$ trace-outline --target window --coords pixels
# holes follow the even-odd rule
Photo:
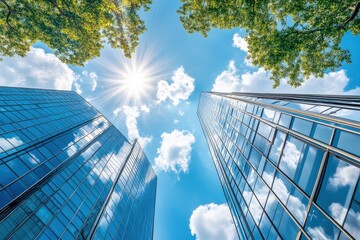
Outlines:
[[[306,120],[305,120],[298,118],[294,118],[293,122],[292,123],[291,129],[292,129],[297,132],[301,133],[307,136],[309,136],[312,128],[313,123]]]
[[[341,225],[344,221],[346,214],[351,203],[352,197],[355,191],[355,187],[359,177],[360,172],[359,168],[356,167],[333,155],[330,155],[328,161],[324,178],[321,187],[319,194],[316,201],[322,209],[330,215],[336,221]]]
[[[360,139],[360,135],[340,130],[336,130],[333,142],[333,146],[337,147],[343,150],[356,155],[359,156],[360,156],[360,150],[359,145]]]
[[[312,206],[310,210],[305,229],[312,239],[337,239],[338,236],[340,231],[339,230],[331,221],[327,218],[314,206]]]
[[[329,144],[330,139],[332,134],[333,128],[326,126],[325,126],[321,124],[314,124],[314,130],[312,134],[312,137],[315,139],[327,144]]]
[[[269,158],[276,166],[277,164],[279,159],[283,146],[285,140],[286,134],[280,131],[277,131],[276,134],[273,144],[270,151],[268,159]]]
[[[17,176],[14,173],[6,164],[1,164],[0,167],[0,186],[3,187],[10,183],[11,182],[16,179]]]

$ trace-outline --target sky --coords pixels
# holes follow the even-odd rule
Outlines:
[[[157,173],[158,179],[154,236],[154,240],[171,240],[197,239],[201,240],[224,239],[236,239],[235,231],[227,205],[196,114],[199,97],[202,91],[282,92],[297,93],[360,94],[360,46],[360,36],[345,35],[341,46],[350,50],[352,57],[352,64],[345,64],[334,72],[328,71],[321,79],[312,77],[300,87],[295,89],[286,84],[286,78],[282,81],[280,87],[273,91],[269,72],[255,67],[247,59],[247,45],[243,37],[245,32],[241,29],[223,30],[213,29],[205,39],[200,33],[188,34],[183,28],[176,11],[180,6],[180,1],[157,0],[151,6],[151,10],[140,15],[146,23],[147,31],[140,38],[140,44],[131,60],[125,58],[121,51],[105,46],[98,58],[88,61],[83,68],[64,64],[41,42],[35,44],[24,58],[18,57],[6,57],[0,63],[0,85],[9,86],[46,88],[76,91],[100,111],[130,140],[138,138],[143,147],[144,151]],[[138,82],[139,78],[147,81]]]

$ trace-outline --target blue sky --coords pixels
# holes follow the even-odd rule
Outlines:
[[[205,39],[199,34],[189,34],[183,29],[176,11],[180,5],[180,1],[158,0],[153,3],[150,11],[142,14],[148,29],[140,38],[140,44],[132,60],[125,59],[120,51],[105,47],[100,57],[90,61],[83,67],[68,66],[53,55],[51,50],[41,43],[35,44],[25,58],[16,57],[6,58],[0,64],[0,85],[66,89],[75,90],[96,107],[109,119],[130,139],[139,138],[145,147],[145,153],[157,172],[158,180],[154,239],[159,240],[196,239],[209,239],[234,238],[234,230],[231,224],[231,218],[225,205],[225,199],[199,123],[196,113],[199,96],[202,91],[244,91],[273,92],[269,78],[270,74],[264,70],[254,67],[246,60],[246,44],[241,37],[244,32],[240,29],[226,30],[212,30]],[[276,92],[345,94],[360,94],[360,73],[358,69],[360,65],[360,38],[346,34],[341,45],[351,51],[353,64],[345,64],[335,72],[329,72],[321,79],[311,78],[301,87],[294,89],[288,86],[285,79]],[[148,81],[144,91],[147,95],[135,100],[129,96],[129,87],[124,79],[127,75],[126,68],[137,67],[144,65],[142,73]],[[216,221],[208,221],[212,216],[216,216]]]

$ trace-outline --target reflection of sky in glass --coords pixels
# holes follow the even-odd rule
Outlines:
[[[360,170],[356,167],[332,155],[328,159],[327,169],[325,173],[324,179],[317,199],[317,203],[340,224],[342,224],[344,220],[351,201],[353,195],[355,190],[355,186],[359,177]]]

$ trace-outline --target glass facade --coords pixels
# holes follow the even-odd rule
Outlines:
[[[0,239],[140,239],[152,239],[153,230],[157,177],[137,141],[131,143],[103,116],[87,102],[74,92],[0,87]]]
[[[219,177],[240,239],[360,239],[360,186],[359,182],[360,166],[360,97],[351,96],[303,95],[271,94],[222,93],[202,93],[199,104],[198,115]]]

